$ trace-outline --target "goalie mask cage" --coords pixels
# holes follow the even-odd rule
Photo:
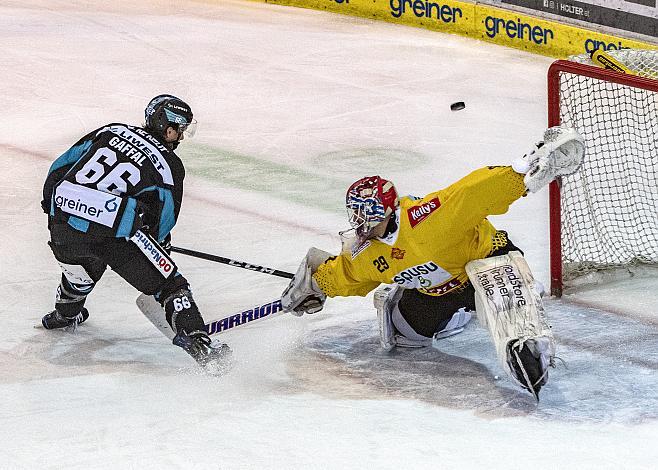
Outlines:
[[[590,65],[589,56],[577,56],[568,61],[559,60],[552,64],[548,73],[548,110],[549,126],[563,125],[576,128],[586,140],[586,154],[581,168],[574,174],[550,184],[550,232],[551,294],[559,296],[569,283],[586,274],[596,279],[597,273],[613,268],[628,268],[641,264],[658,265],[658,149],[656,143],[658,132],[658,65],[658,51],[621,50],[610,54],[633,70],[637,75],[625,74]]]

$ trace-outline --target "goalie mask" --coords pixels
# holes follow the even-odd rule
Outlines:
[[[374,228],[383,221],[391,214],[395,212],[399,205],[398,195],[393,183],[378,176],[372,176],[359,179],[349,187],[346,196],[346,206],[350,225],[354,230],[359,241],[365,241],[369,236]]]

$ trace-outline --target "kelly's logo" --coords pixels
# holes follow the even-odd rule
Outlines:
[[[419,205],[407,209],[408,217],[412,228],[414,227],[429,217],[429,215],[441,206],[440,202],[438,198],[434,198],[429,201]]]

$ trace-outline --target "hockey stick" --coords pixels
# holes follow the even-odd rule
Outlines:
[[[249,270],[289,279],[291,279],[295,276],[291,273],[271,268],[251,264],[243,261],[239,261],[211,254],[174,246],[172,246],[171,251],[185,255],[224,264]]]
[[[258,305],[238,313],[210,322],[205,325],[206,331],[209,335],[219,334],[232,329],[249,324],[255,321],[269,318],[277,316],[283,312],[280,298],[273,301]],[[166,320],[162,306],[151,296],[142,294],[136,299],[136,303],[139,309],[153,325],[167,337],[172,341],[174,333]]]
[[[633,75],[637,75],[631,69],[610,55],[600,49],[597,49],[591,53],[591,58],[594,63],[599,66],[605,69],[612,70],[618,72]]]

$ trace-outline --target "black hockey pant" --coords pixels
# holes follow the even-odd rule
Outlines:
[[[140,249],[137,244],[130,240],[109,238],[99,239],[66,236],[68,231],[53,230],[51,234],[50,247],[63,272],[57,292],[55,307],[64,317],[73,318],[83,307],[87,297],[101,278],[108,266],[136,289],[145,294],[154,296],[164,307],[167,320],[175,332],[185,331],[189,333],[196,330],[204,331],[204,321],[192,297],[188,282],[177,270],[176,266],[156,241],[150,238],[146,241],[153,244],[153,249],[158,252],[158,258],[165,254],[166,259],[161,262],[159,268],[153,263],[153,258]],[[167,270],[163,269],[164,263],[170,263]]]
[[[415,289],[405,289],[399,301],[398,307],[402,316],[413,330],[420,335],[430,338],[438,331],[442,330],[452,318],[453,314],[461,308],[471,311],[475,311],[475,291],[472,282],[468,281],[454,291],[441,296],[433,296],[422,293]],[[500,256],[513,251],[520,251],[507,237],[506,232],[499,231],[497,236],[503,236],[506,243],[492,251],[488,257]]]

